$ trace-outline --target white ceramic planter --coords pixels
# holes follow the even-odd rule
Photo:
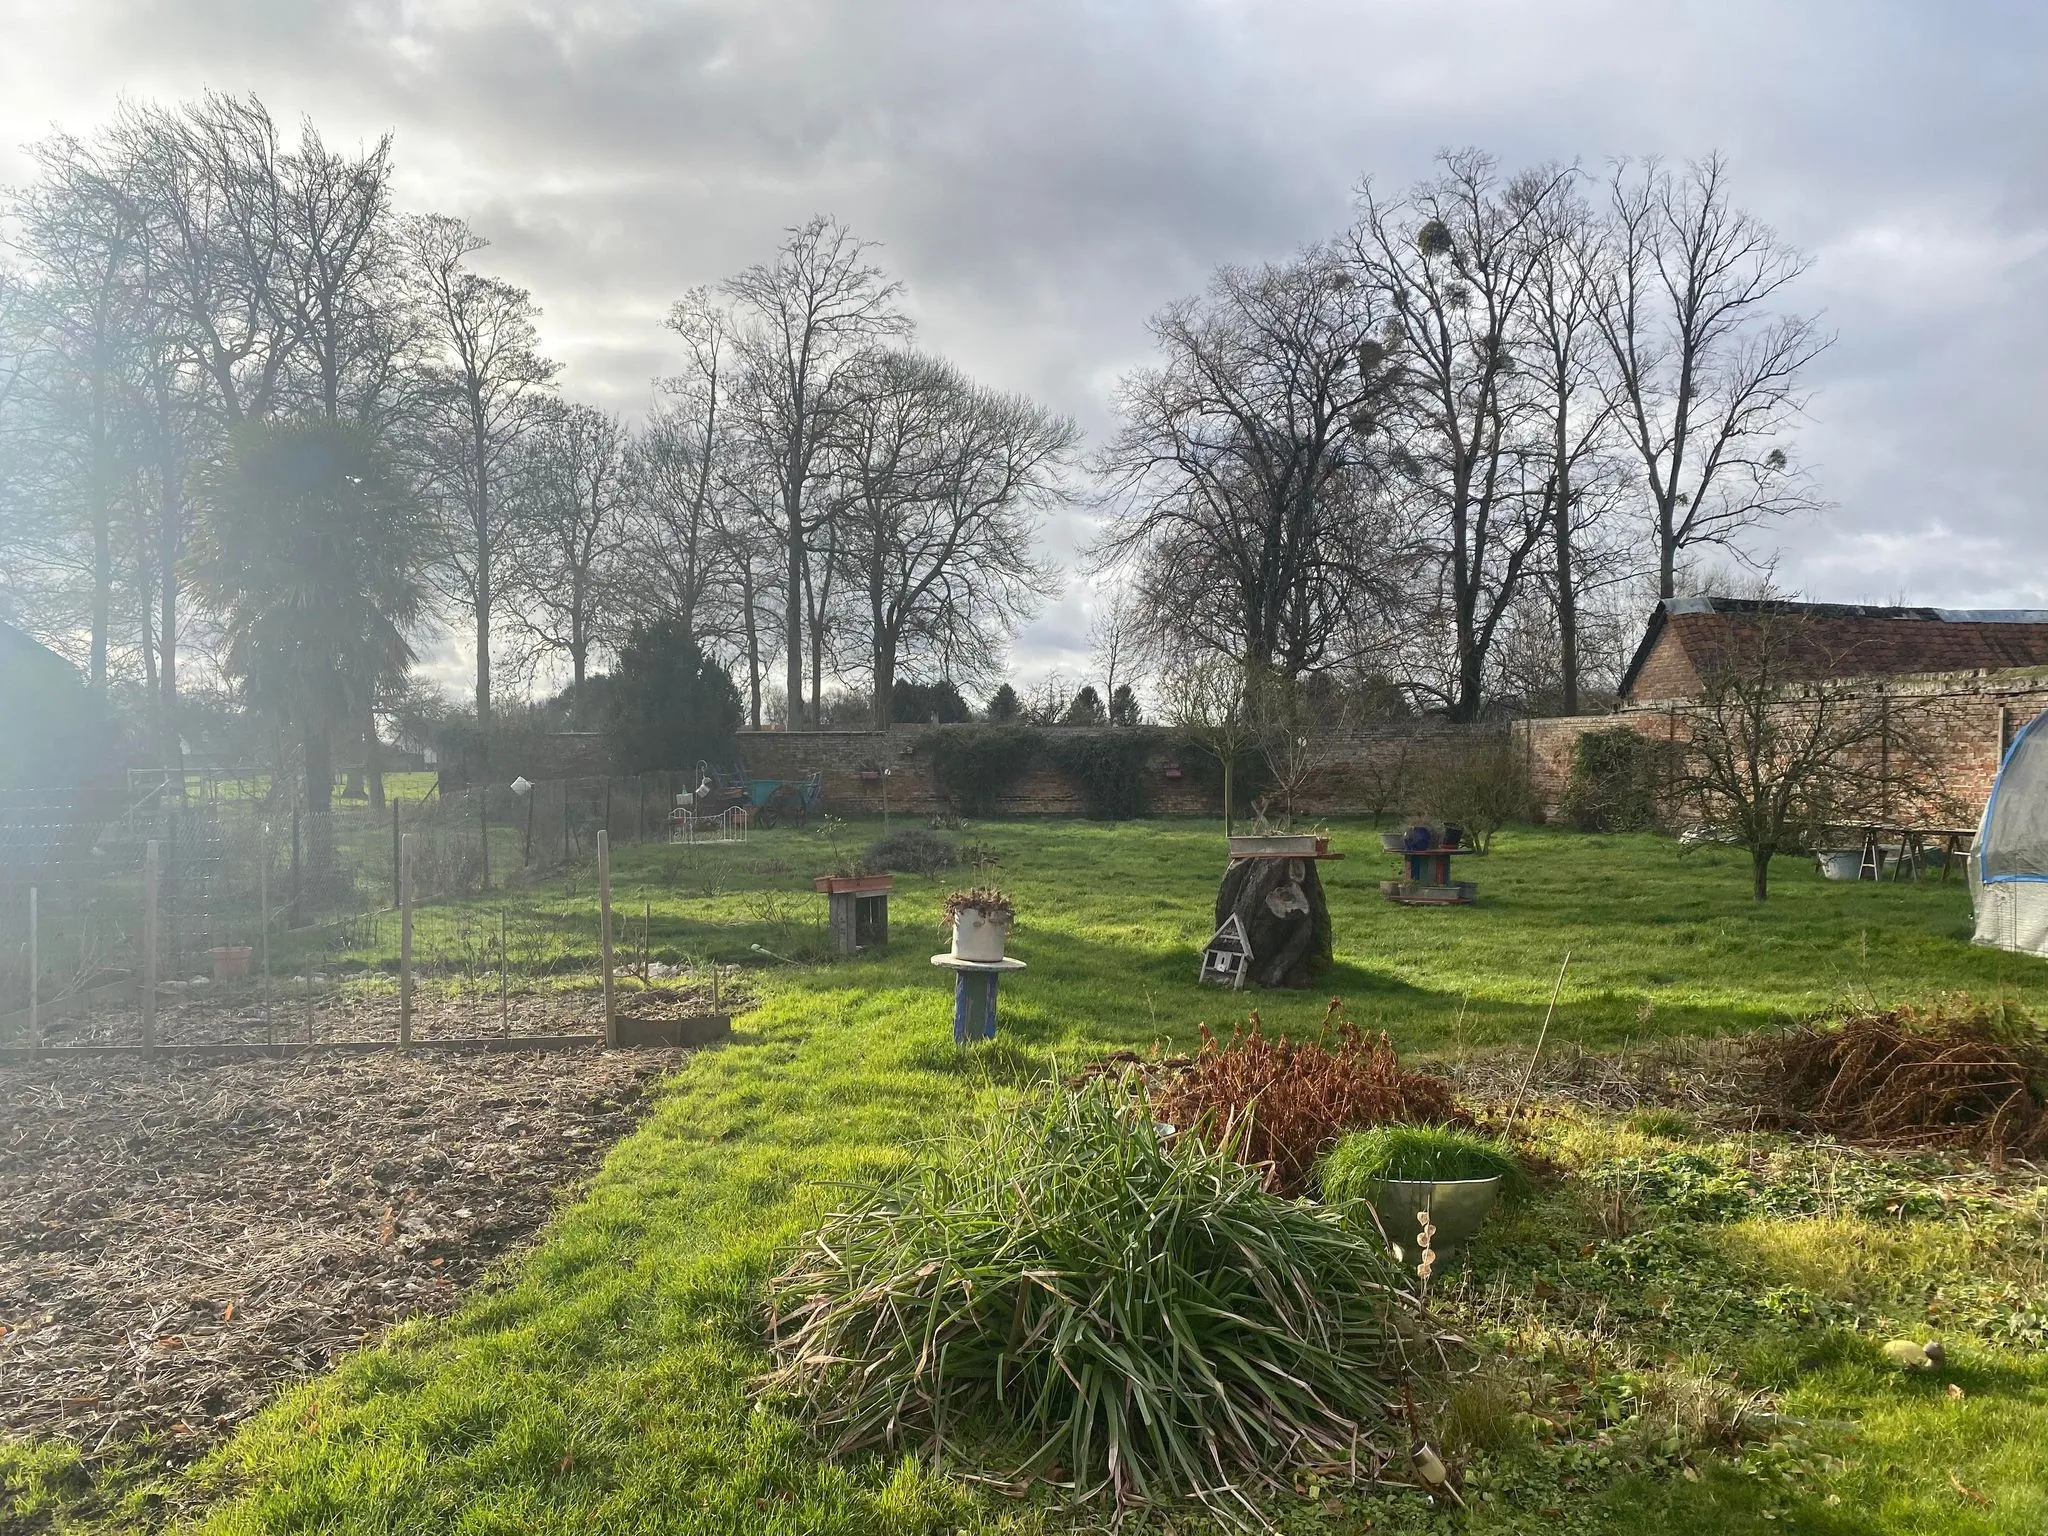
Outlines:
[[[1010,918],[999,914],[988,914],[977,908],[968,907],[955,914],[951,955],[960,960],[981,963],[991,963],[1002,960]]]

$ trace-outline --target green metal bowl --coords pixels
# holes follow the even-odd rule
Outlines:
[[[1396,1256],[1404,1262],[1420,1251],[1420,1213],[1426,1212],[1436,1228],[1431,1246],[1442,1255],[1468,1242],[1478,1231],[1497,1201],[1502,1180],[1496,1176],[1480,1179],[1431,1181],[1425,1180],[1374,1180],[1369,1201]]]

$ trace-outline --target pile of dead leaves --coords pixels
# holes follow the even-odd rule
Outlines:
[[[1264,1168],[1267,1188],[1276,1193],[1298,1195],[1310,1186],[1316,1161],[1346,1132],[1382,1123],[1470,1124],[1470,1117],[1458,1107],[1451,1084],[1442,1078],[1402,1069],[1386,1033],[1366,1034],[1344,1018],[1342,1000],[1333,998],[1316,1037],[1299,1040],[1266,1037],[1257,1011],[1224,1042],[1203,1026],[1203,1045],[1192,1062],[1161,1077],[1153,1086],[1153,1110],[1158,1117],[1209,1141],[1233,1146],[1242,1162]]]
[[[1900,1146],[1948,1146],[1977,1151],[1995,1158],[2048,1156],[2048,1047],[2039,1028],[2004,1009],[1964,1004],[1960,1007],[1859,1013],[1814,1023],[1757,1043],[1769,1117],[1785,1128],[1823,1132],[1845,1141]]]

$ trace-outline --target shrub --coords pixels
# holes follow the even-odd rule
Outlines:
[[[1447,751],[1421,778],[1424,785],[1422,813],[1436,820],[1461,826],[1470,844],[1486,851],[1494,834],[1506,823],[1533,819],[1536,807],[1526,751],[1505,731],[1488,731],[1464,746]]]
[[[687,768],[699,760],[717,761],[725,756],[743,715],[738,693],[725,668],[703,654],[687,627],[678,620],[666,619],[633,630],[622,647],[608,691],[608,730],[616,763],[624,773]]]
[[[1325,1158],[1319,1174],[1323,1199],[1335,1203],[1370,1199],[1372,1185],[1379,1180],[1452,1180],[1501,1178],[1503,1200],[1511,1203],[1525,1198],[1530,1189],[1528,1177],[1510,1150],[1494,1139],[1454,1126],[1386,1125],[1344,1136]]]
[[[1144,816],[1147,806],[1146,762],[1164,739],[1157,733],[1136,728],[1096,734],[1051,739],[1044,747],[1052,761],[1075,778],[1081,787],[1088,817],[1098,820],[1124,820]]]
[[[932,830],[912,827],[898,830],[870,845],[861,858],[861,865],[868,871],[926,874],[957,867],[961,861],[961,850],[953,841]]]
[[[1625,727],[1583,733],[1576,740],[1564,804],[1565,816],[1577,829],[1591,831],[1633,831],[1654,829],[1658,824],[1658,798],[1669,762],[1665,745]]]
[[[1036,738],[1029,728],[1003,725],[960,725],[929,732],[918,745],[930,754],[936,781],[960,815],[985,816],[994,814],[1001,800],[1031,761],[1036,748]]]
[[[1298,1194],[1307,1188],[1316,1161],[1347,1131],[1388,1122],[1469,1122],[1445,1079],[1404,1071],[1385,1032],[1369,1038],[1342,1017],[1342,1001],[1333,999],[1317,1038],[1299,1041],[1266,1038],[1257,1012],[1224,1043],[1203,1025],[1203,1045],[1191,1066],[1162,1085],[1155,1099],[1161,1116],[1214,1146],[1227,1146],[1262,1172],[1267,1187],[1279,1194]]]
[[[1046,1475],[1125,1502],[1169,1496],[1218,1497],[1244,1481],[1273,1486],[1295,1465],[1382,1464],[1368,1441],[1385,1432],[1399,1394],[1401,1347],[1412,1320],[1380,1243],[1314,1206],[1275,1197],[1226,1150],[1186,1137],[1163,1141],[1146,1106],[1099,1082],[989,1130],[948,1157],[920,1162],[835,1212],[770,1288],[774,1389],[789,1393],[836,1453],[956,1450],[963,1429],[993,1430],[1017,1476]]]
[[[948,679],[925,685],[898,680],[892,685],[890,696],[890,717],[893,722],[917,724],[932,722],[943,724],[966,722],[971,718],[970,710],[955,684]]]

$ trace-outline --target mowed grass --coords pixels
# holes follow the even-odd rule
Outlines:
[[[1533,1041],[1565,952],[1573,956],[1551,1038],[1596,1047],[1758,1028],[1845,1001],[1887,1003],[1965,991],[2043,1012],[2048,965],[1970,947],[1964,885],[1828,885],[1804,861],[1781,860],[1773,901],[1751,904],[1741,855],[1656,839],[1511,829],[1469,867],[1482,901],[1468,910],[1395,909],[1376,890],[1393,865],[1367,825],[1332,828],[1348,859],[1322,864],[1337,933],[1337,966],[1315,995],[1221,995],[1193,983],[1223,857],[1215,823],[979,824],[964,835],[991,848],[1020,917],[1011,947],[1031,968],[1004,981],[1001,1039],[964,1055],[950,1044],[950,979],[930,966],[943,893],[968,877],[898,878],[889,953],[833,963],[762,966],[731,1044],[694,1056],[535,1251],[448,1321],[412,1324],[280,1400],[193,1472],[82,1500],[61,1494],[49,1448],[0,1461],[29,1490],[17,1508],[98,1524],[138,1523],[167,1506],[205,1532],[637,1532],[938,1533],[1066,1529],[1077,1518],[908,1461],[825,1462],[791,1420],[747,1392],[763,1366],[760,1282],[844,1182],[869,1177],[1047,1073],[1116,1046],[1189,1048],[1202,1021],[1221,1028],[1255,1005],[1269,1028],[1312,1029],[1331,994],[1414,1056]],[[2034,1532],[2046,1517],[2036,1469],[2048,1464],[2048,1370],[2038,1352],[1969,1350],[1965,1401],[1894,1379],[1858,1356],[1819,1360],[1784,1388],[1784,1411],[1811,1421],[1817,1469],[1787,1488],[1717,1465],[1696,1481],[1619,1474],[1568,1506],[1508,1499],[1455,1517],[1399,1495],[1311,1493],[1270,1511],[1291,1532],[1396,1531],[1467,1520],[1472,1530],[1737,1530]],[[761,962],[754,945],[800,960],[822,952],[822,906],[806,877],[835,861],[819,835],[779,830],[733,848],[623,848],[613,886],[628,921],[651,904],[649,949],[658,955]],[[569,962],[596,949],[588,875],[473,903],[470,920],[503,904],[553,925]],[[849,856],[880,828],[857,825],[840,834]]]

